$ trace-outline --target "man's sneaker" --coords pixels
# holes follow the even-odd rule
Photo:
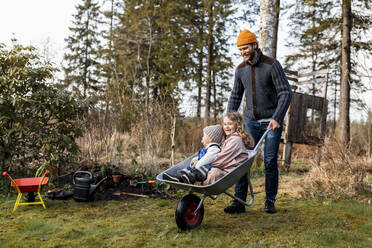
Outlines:
[[[237,202],[233,202],[232,205],[228,206],[224,208],[224,212],[232,214],[237,213],[244,213],[245,211],[245,206],[242,204]]]
[[[265,206],[264,211],[267,213],[271,213],[269,214],[275,213],[278,211],[275,208],[275,202],[271,200],[267,200],[269,199],[265,200]]]
[[[171,181],[180,182],[179,178],[177,178],[177,176],[172,175],[168,173],[163,173],[163,179],[166,180]]]

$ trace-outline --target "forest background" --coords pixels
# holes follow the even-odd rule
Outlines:
[[[370,161],[372,152],[372,116],[370,107],[364,93],[371,90],[371,6],[367,0],[339,1],[320,0],[296,1],[209,0],[197,1],[167,1],[111,0],[74,1],[74,13],[69,26],[69,31],[65,38],[62,63],[52,63],[56,53],[50,40],[46,40],[36,49],[23,47],[15,33],[10,44],[1,46],[1,62],[3,70],[1,77],[1,132],[0,156],[2,161],[1,170],[18,169],[31,174],[41,165],[46,165],[59,175],[87,164],[109,165],[128,173],[141,173],[153,175],[173,163],[177,156],[181,158],[200,149],[201,130],[204,125],[218,122],[225,110],[226,103],[231,90],[234,68],[240,60],[234,44],[238,33],[242,28],[248,28],[256,33],[264,53],[275,57],[284,50],[280,60],[284,68],[301,72],[328,69],[328,94],[329,106],[327,139],[338,141],[352,158],[358,157],[364,166]],[[311,163],[315,156],[312,147],[301,147],[301,158]],[[309,94],[321,94],[322,85],[313,84],[302,90]],[[278,23],[285,26],[283,32],[278,31]]]

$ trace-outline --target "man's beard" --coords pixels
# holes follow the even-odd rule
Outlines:
[[[255,56],[255,51],[253,51],[249,53],[249,61],[252,61],[252,63]]]
[[[253,62],[255,55],[255,51],[254,50],[249,52],[248,52],[244,54],[246,61],[250,61]],[[246,59],[246,55],[248,58],[249,59]]]

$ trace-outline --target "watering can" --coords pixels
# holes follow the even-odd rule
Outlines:
[[[78,171],[74,173],[73,178],[73,196],[74,200],[81,202],[89,201],[93,199],[94,194],[99,187],[107,178],[108,177],[105,177],[96,184],[93,184],[93,176],[91,172],[87,171]]]

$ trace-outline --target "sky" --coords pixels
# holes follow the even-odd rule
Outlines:
[[[66,45],[64,39],[68,37],[69,33],[68,27],[72,25],[73,15],[75,12],[75,6],[81,1],[77,0],[2,0],[0,11],[0,42],[8,46],[12,45],[11,38],[16,38],[18,44],[35,46],[41,50],[47,51],[47,56],[58,66],[61,64],[65,47]],[[282,62],[285,55],[289,52],[284,45],[284,40],[288,37],[281,36],[278,42],[278,60]],[[364,111],[351,110],[351,120],[359,120],[366,115]],[[372,93],[371,91],[360,96],[366,102],[368,107],[372,109]],[[280,20],[279,34],[286,34],[286,29],[285,20]],[[371,84],[370,81],[365,80],[365,83]],[[372,62],[367,62],[367,64],[372,64]],[[242,23],[241,27],[245,27]]]

